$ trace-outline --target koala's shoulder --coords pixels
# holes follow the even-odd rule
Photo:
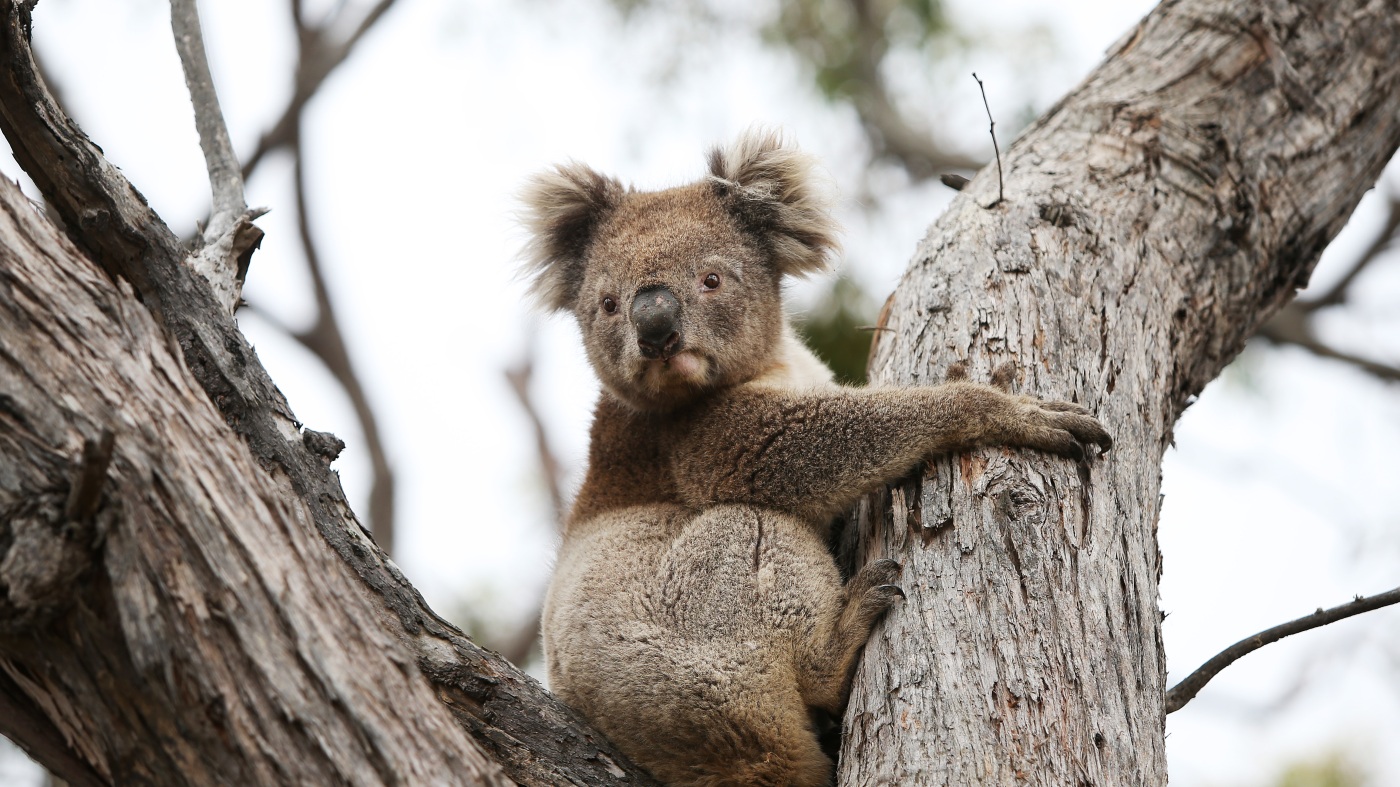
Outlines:
[[[804,343],[790,323],[785,322],[778,349],[771,366],[748,384],[752,386],[787,391],[798,391],[837,387],[832,370]]]

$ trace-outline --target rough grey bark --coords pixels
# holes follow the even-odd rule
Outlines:
[[[28,48],[29,2],[0,0],[0,124],[18,160],[40,189],[73,243],[57,243],[53,228],[9,183],[0,184],[8,231],[0,242],[0,513],[0,730],[65,779],[82,784],[132,780],[157,784],[282,783],[356,782],[578,784],[651,783],[599,735],[514,666],[477,646],[431,611],[394,565],[365,537],[328,465],[338,449],[334,438],[302,430],[237,327],[202,279],[183,264],[184,250],[144,200],[53,101],[38,78]],[[110,471],[93,520],[66,504],[83,444],[106,431],[116,435]]]
[[[1113,432],[1117,447],[1102,460],[1084,467],[1028,452],[988,450],[934,462],[924,475],[864,507],[856,535],[860,559],[891,556],[903,561],[907,604],[893,612],[868,645],[847,713],[840,783],[852,785],[1160,785],[1166,782],[1163,732],[1165,676],[1157,599],[1160,459],[1179,413],[1237,352],[1257,326],[1304,285],[1319,255],[1400,144],[1400,18],[1391,0],[1184,0],[1164,3],[1123,40],[1094,74],[1021,137],[1005,155],[1006,201],[996,205],[997,173],[988,168],[966,188],[927,236],[884,314],[871,365],[874,382],[934,382],[955,362],[965,363],[975,380],[1006,359],[1018,363],[1022,392],[1086,403]]]
[[[283,478],[264,473],[167,344],[150,313],[89,265],[8,182],[0,184],[0,406],[4,558],[0,565],[0,669],[7,698],[14,694],[43,709],[44,723],[77,749],[86,774],[106,783],[271,784],[510,783],[455,722],[413,666],[414,656],[385,629],[371,595],[311,526],[309,512]],[[88,506],[66,506],[86,438],[113,434],[110,464]],[[30,734],[7,714],[0,729],[23,744]]]

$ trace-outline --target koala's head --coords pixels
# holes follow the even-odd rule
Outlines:
[[[838,245],[828,195],[810,157],[786,146],[775,132],[748,132],[732,146],[711,151],[708,177],[692,184],[656,192],[640,192],[578,163],[563,165],[533,178],[525,192],[526,223],[532,237],[525,253],[532,293],[547,309],[569,311],[577,318],[591,363],[604,386],[621,400],[640,410],[666,410],[692,402],[711,391],[750,380],[773,365],[785,325],[780,289],[783,277],[821,270]]]

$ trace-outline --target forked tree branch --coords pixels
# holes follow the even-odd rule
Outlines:
[[[1343,619],[1400,602],[1400,587],[1386,592],[1367,597],[1358,597],[1351,602],[1326,610],[1320,608],[1311,615],[1273,627],[1240,641],[1213,657],[1167,692],[1165,713],[1171,713],[1183,707],[1196,696],[1203,687],[1221,671],[1242,657],[1266,645],[1286,637],[1336,622]]]
[[[203,41],[196,0],[171,0],[171,19],[176,48],[181,61],[195,116],[196,125],[210,180],[212,195],[212,213],[202,238],[202,247],[190,257],[191,265],[209,280],[217,299],[231,311],[236,308],[251,254],[264,234],[250,222],[262,211],[250,212],[245,201],[242,176],[219,104]]]
[[[267,154],[292,144],[301,113],[326,80],[349,56],[363,39],[384,17],[397,0],[380,0],[355,24],[352,32],[340,41],[329,41],[330,30],[345,27],[343,16],[349,13],[342,5],[340,14],[320,24],[312,25],[307,22],[299,0],[291,0],[291,12],[296,26],[300,52],[292,97],[275,123],[263,134],[253,152],[242,165],[244,179],[250,176]]]

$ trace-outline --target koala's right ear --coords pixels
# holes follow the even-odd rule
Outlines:
[[[785,144],[779,132],[752,129],[744,133],[731,147],[713,149],[709,156],[710,181],[718,194],[741,224],[764,243],[779,271],[785,274],[800,275],[824,269],[830,257],[839,250],[839,226],[831,216],[832,201],[829,187],[813,158]]]
[[[552,311],[567,309],[575,302],[584,278],[584,254],[598,227],[623,196],[624,188],[616,179],[604,176],[582,164],[570,163],[536,175],[529,181],[522,194],[525,207],[523,222],[530,236],[523,254],[522,272],[531,279],[530,292],[540,306]]]

